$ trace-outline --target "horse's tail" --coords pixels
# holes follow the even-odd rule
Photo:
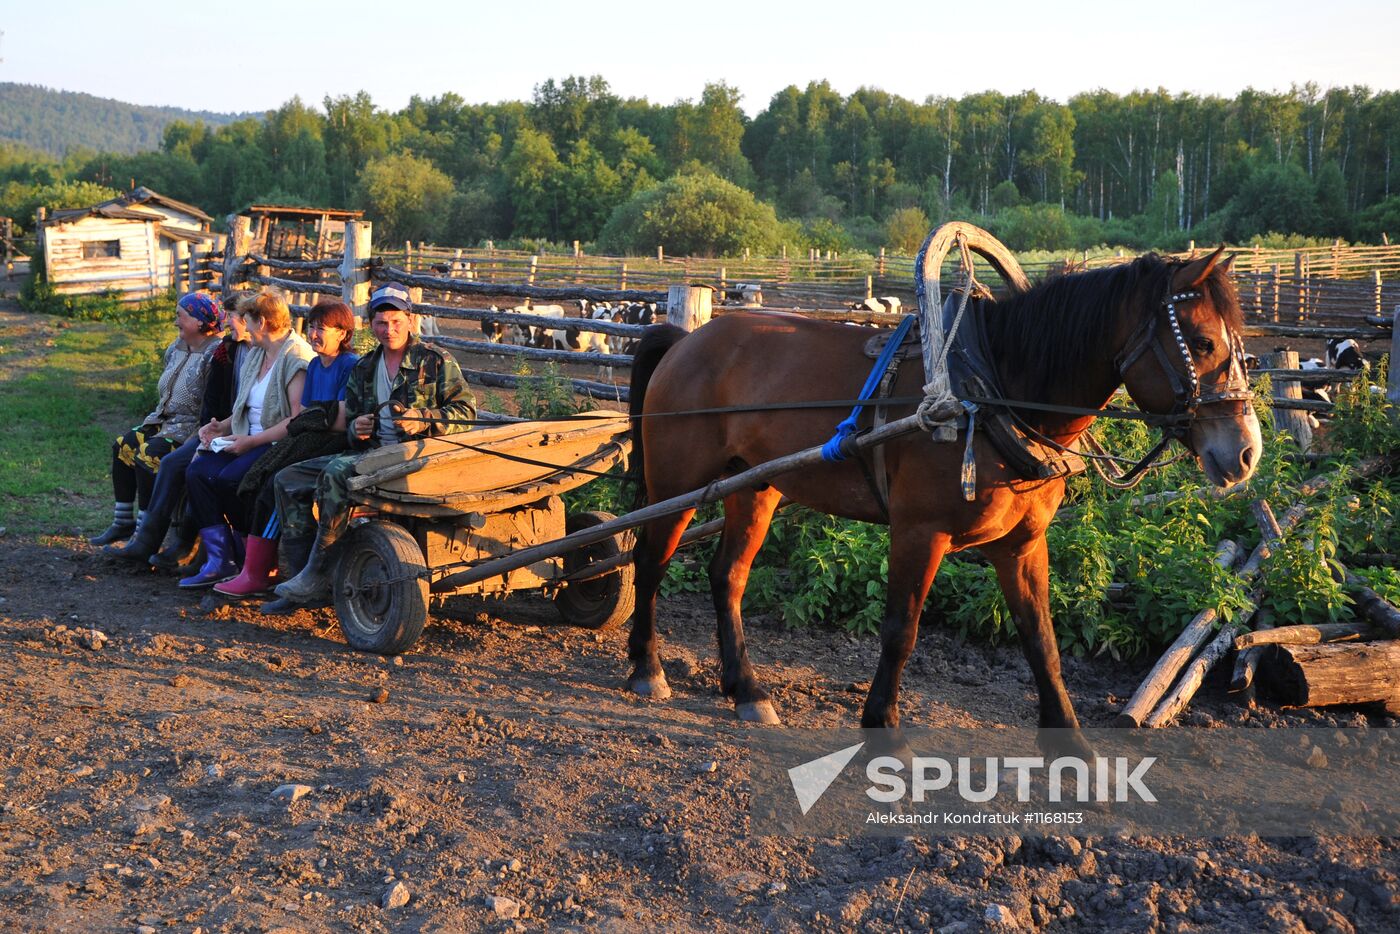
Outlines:
[[[649,326],[634,351],[629,401],[629,413],[631,420],[632,454],[626,476],[635,486],[633,509],[641,508],[646,503],[645,464],[641,418],[646,393],[651,379],[664,354],[688,334],[685,330],[670,324]]]

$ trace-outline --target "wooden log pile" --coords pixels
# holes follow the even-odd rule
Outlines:
[[[1306,514],[1306,503],[1298,502],[1277,519],[1266,500],[1258,500],[1252,507],[1262,540],[1236,574],[1252,587],[1245,607],[1221,622],[1212,607],[1198,614],[1156,664],[1115,721],[1116,727],[1155,727],[1168,726],[1183,712],[1213,667],[1233,653],[1235,664],[1230,689],[1244,704],[1253,704],[1258,680],[1285,706],[1327,706],[1341,704],[1379,704],[1400,716],[1400,612],[1349,571],[1339,572],[1341,582],[1355,603],[1356,622],[1275,627],[1269,613],[1259,609],[1265,593],[1256,580],[1266,560]],[[1364,463],[1350,475],[1352,479],[1373,475],[1393,466],[1393,458],[1378,458]],[[1228,540],[1217,551],[1217,564],[1231,569],[1240,549]],[[1336,481],[1335,475],[1309,481],[1307,493],[1317,493]]]

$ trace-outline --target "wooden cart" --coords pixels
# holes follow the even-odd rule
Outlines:
[[[631,547],[622,533],[478,580],[466,573],[523,550],[597,526],[615,517],[603,512],[566,513],[561,496],[623,462],[630,448],[626,415],[596,411],[563,422],[515,423],[376,449],[360,460],[349,486],[357,509],[334,572],[334,605],[348,642],[357,649],[390,655],[405,652],[417,641],[427,621],[430,597],[463,594],[499,596],[526,589],[551,593],[562,618],[570,624],[596,629],[612,628],[630,616],[634,599],[632,566],[624,557]],[[589,574],[591,564],[608,562],[598,574]]]

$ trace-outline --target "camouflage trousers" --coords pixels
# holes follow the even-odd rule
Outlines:
[[[347,486],[348,479],[354,475],[356,462],[367,452],[323,456],[285,467],[276,474],[274,485],[278,512],[281,518],[281,535],[288,539],[316,536],[323,548],[334,545],[348,528],[352,504]]]

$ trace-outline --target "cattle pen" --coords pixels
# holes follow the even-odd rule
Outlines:
[[[278,287],[292,296],[293,313],[305,314],[315,296],[337,297],[364,317],[372,284],[397,283],[407,288],[417,311],[430,319],[423,336],[460,355],[588,365],[613,373],[630,369],[630,354],[503,344],[442,334],[431,322],[440,319],[552,331],[562,330],[635,341],[646,326],[576,314],[550,318],[537,313],[534,303],[568,303],[579,309],[602,303],[643,303],[657,308],[657,317],[691,330],[713,316],[755,307],[859,325],[894,327],[903,314],[882,309],[912,303],[913,259],[881,253],[867,264],[810,254],[804,259],[704,259],[658,256],[644,260],[574,255],[525,254],[495,249],[444,249],[406,243],[390,252],[375,251],[370,221],[346,221],[342,254],[304,262],[262,255],[254,251],[250,218],[232,214],[222,246],[192,251],[179,271],[181,284],[230,292],[244,284]],[[1301,251],[1238,250],[1234,275],[1246,321],[1245,336],[1277,357],[1259,373],[1273,377],[1276,417],[1299,436],[1310,414],[1330,412],[1329,400],[1303,398],[1303,386],[1349,379],[1355,372],[1303,368],[1284,343],[1350,340],[1397,354],[1394,320],[1400,309],[1400,280],[1383,278],[1400,271],[1400,247],[1335,247]],[[626,380],[570,379],[575,393],[602,401],[627,402]],[[1033,277],[1061,274],[1069,268],[1098,267],[1128,259],[1121,256],[1027,266]],[[492,388],[515,389],[520,378],[483,367],[463,367],[469,381]],[[1400,374],[1392,367],[1388,395],[1400,403]],[[521,304],[500,309],[488,301],[516,300]]]

